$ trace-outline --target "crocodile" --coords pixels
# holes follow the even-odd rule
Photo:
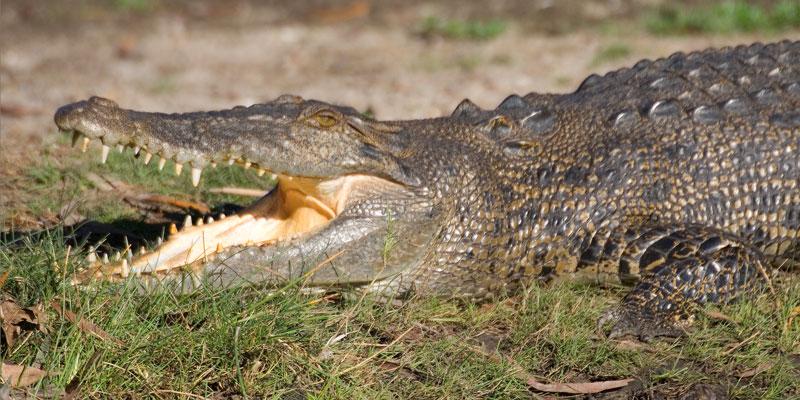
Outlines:
[[[728,302],[770,289],[775,271],[793,268],[800,260],[800,41],[784,41],[674,54],[585,79],[573,93],[510,95],[494,109],[482,109],[466,98],[449,116],[429,119],[381,121],[347,107],[285,94],[270,102],[217,111],[168,114],[127,110],[100,96],[63,106],[55,113],[55,125],[85,147],[92,141],[100,141],[103,162],[111,147],[130,148],[146,165],[154,156],[174,162],[177,175],[187,165],[197,186],[203,169],[223,162],[275,175],[275,189],[234,215],[188,221],[180,231],[173,224],[167,241],[144,254],[109,262],[95,261],[76,273],[72,283],[85,286],[97,281],[137,281],[148,287],[170,282],[190,291],[201,286],[280,285],[294,280],[306,287],[327,290],[346,287],[399,300],[415,295],[483,300],[514,292],[538,282],[571,279],[632,286],[617,306],[606,311],[597,323],[611,336],[634,335],[644,339],[680,335],[693,320],[698,305]]]

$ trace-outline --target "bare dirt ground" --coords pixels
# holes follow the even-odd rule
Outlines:
[[[579,2],[501,2],[485,8],[478,3],[335,2],[331,4],[307,1],[282,4],[237,2],[219,3],[194,2],[180,7],[141,10],[129,8],[140,2],[115,2],[120,9],[103,8],[90,2],[65,3],[5,1],[0,16],[0,141],[2,145],[0,209],[9,207],[19,189],[11,179],[53,140],[52,114],[59,105],[97,95],[115,99],[124,107],[172,112],[229,107],[263,101],[287,92],[373,111],[378,118],[422,118],[447,114],[464,97],[490,108],[511,93],[570,91],[590,72],[603,72],[626,65],[640,58],[664,56],[674,51],[773,39],[764,35],[654,37],[642,34],[630,16],[631,10],[655,2],[607,1]],[[431,15],[453,18],[481,15],[502,18],[509,25],[504,33],[491,40],[453,40],[423,37],[416,33],[420,20]],[[604,62],[596,60],[603,48],[621,43],[631,50],[626,55]],[[597,29],[598,24],[616,21],[611,29]]]

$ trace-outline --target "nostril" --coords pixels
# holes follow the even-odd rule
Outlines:
[[[84,109],[85,102],[77,102],[79,103],[74,103],[63,106],[57,109],[54,118],[55,123],[60,129],[65,130],[69,130],[74,128],[73,123],[71,116],[82,112]]]

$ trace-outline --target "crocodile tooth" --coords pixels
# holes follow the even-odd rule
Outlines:
[[[183,225],[183,229],[185,229],[192,226],[192,219],[191,215],[186,215]]]
[[[139,247],[139,255],[145,255],[147,252],[146,248],[144,247],[146,246],[143,246]]]
[[[173,223],[171,223],[169,228],[169,232],[171,235],[175,234],[179,233],[178,232],[176,225]],[[161,244],[160,242],[159,244]]]
[[[110,149],[110,147],[109,146],[104,144],[103,146],[102,144],[101,155],[101,163],[105,164],[107,160]]]
[[[116,148],[119,153],[123,153],[125,146],[121,144],[118,144]]]
[[[113,259],[115,262],[120,260],[121,258],[121,253],[118,251],[117,250],[114,254]]]
[[[214,218],[210,216],[208,217],[207,217],[205,222],[208,224],[210,224],[214,222]]]
[[[140,153],[141,147],[139,146],[135,146],[133,150],[134,155],[138,155]]]
[[[97,257],[95,253],[90,248],[90,251],[86,258],[87,261],[91,263],[93,263],[97,261]]]
[[[104,253],[102,257],[102,263],[105,264],[109,263],[109,258],[107,253]]]
[[[232,157],[231,159],[230,159],[227,161],[228,165],[233,165],[235,161]]]
[[[82,135],[80,131],[75,130],[74,132],[73,130],[72,141],[72,147],[75,147]]]
[[[243,167],[245,170],[249,169],[252,164],[251,162],[247,161],[246,161],[243,166]]]
[[[183,164],[179,163],[178,164],[176,161],[174,170],[176,176],[180,176],[183,168]]]
[[[128,260],[132,260],[133,256],[133,252],[131,248],[129,247],[126,252],[126,259]]]
[[[123,278],[127,278],[129,275],[130,271],[128,261],[127,259],[123,259],[122,261],[121,268],[121,274]]]
[[[226,214],[222,213],[220,213],[219,216],[220,219],[224,219],[226,218]]]
[[[159,236],[157,239],[157,246],[160,246],[163,242],[163,238]],[[171,231],[174,226],[174,224],[171,224],[170,229]]]
[[[216,249],[215,252],[218,253],[222,252],[223,251],[223,247],[222,247],[221,243],[217,243]]]
[[[259,177],[263,176],[266,172],[266,170],[265,169],[261,169],[259,168],[257,172],[257,174]]]
[[[191,175],[192,181],[193,186],[196,187],[199,185],[201,173],[203,171],[199,168],[195,167],[193,167],[191,171]]]
[[[212,168],[217,168],[217,163],[215,162],[211,162],[210,164]]]
[[[202,217],[199,217],[197,221],[196,226],[202,226],[204,223]]]
[[[163,170],[164,166],[166,163],[166,158],[162,157],[161,156],[158,163],[158,167],[159,171]]]
[[[88,149],[88,145],[90,144],[91,140],[87,137],[84,138],[81,148],[81,151],[85,153]]]

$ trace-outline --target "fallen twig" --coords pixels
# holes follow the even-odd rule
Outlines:
[[[183,209],[190,209],[202,214],[206,214],[210,212],[210,208],[206,204],[199,202],[178,199],[173,197],[163,195],[151,194],[144,194],[142,195],[132,196],[133,199],[148,203],[159,203]]]
[[[235,187],[223,187],[219,188],[212,188],[208,189],[209,192],[219,194],[225,194],[242,196],[257,197],[261,197],[265,195],[267,191],[260,189],[243,188]]]
[[[539,391],[559,393],[578,394],[591,394],[624,387],[636,379],[630,378],[618,380],[601,381],[593,382],[553,383],[549,384],[541,383],[531,377],[526,383],[531,387]]]

